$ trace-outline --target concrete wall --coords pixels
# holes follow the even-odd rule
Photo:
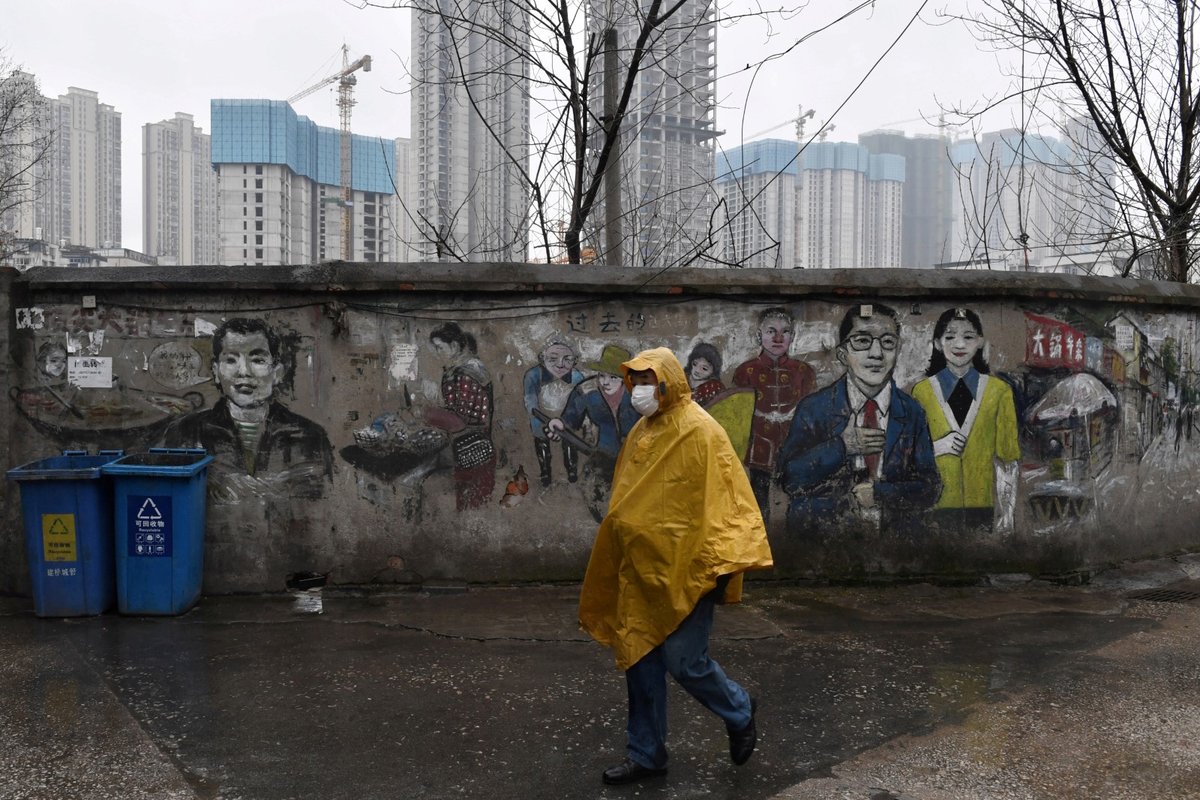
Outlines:
[[[612,450],[630,418],[627,406],[607,404],[600,375],[628,352],[666,344],[684,361],[704,342],[725,389],[710,408],[743,451],[762,496],[780,576],[1011,572],[1053,573],[1197,547],[1195,470],[1200,450],[1181,387],[1192,374],[1200,293],[1194,287],[1074,277],[908,271],[675,271],[667,273],[497,265],[407,264],[260,270],[246,268],[5,271],[7,400],[0,423],[10,467],[70,449],[202,444],[217,456],[209,476],[205,591],[280,590],[289,571],[328,571],[341,584],[580,579],[607,495]],[[945,313],[955,329],[982,327],[980,355],[989,370],[975,409],[942,407],[929,383],[917,389],[931,361],[935,325]],[[876,359],[875,379],[895,378],[879,466],[849,454],[843,365],[862,369]],[[0,591],[29,591],[17,486],[7,484],[0,552]],[[530,408],[567,420],[583,446],[548,440]],[[228,407],[253,407],[255,395],[270,403],[266,421],[238,428]],[[860,354],[839,338],[848,311],[850,324],[875,336]],[[946,421],[964,412],[960,457]],[[884,355],[878,338],[896,329],[900,346]],[[214,333],[221,333],[224,352],[214,365]],[[69,368],[59,375],[53,361],[65,355]],[[787,348],[781,363],[764,351]]]

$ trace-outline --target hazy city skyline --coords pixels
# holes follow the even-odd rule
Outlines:
[[[102,4],[80,4],[62,0],[44,0],[10,9],[0,48],[11,62],[36,75],[43,95],[56,97],[72,86],[91,90],[123,116],[123,246],[141,250],[141,126],[172,118],[177,111],[192,114],[204,132],[210,134],[209,101],[214,98],[287,98],[339,69],[342,42],[356,55],[372,54],[375,69],[358,82],[353,126],[356,133],[391,138],[410,135],[408,85],[409,15],[405,11],[356,6],[344,0],[294,0],[288,3],[179,2],[168,5],[141,0],[108,0]],[[935,7],[915,0],[868,6],[760,69],[748,94],[746,73],[736,71],[747,60],[784,47],[860,4],[838,0],[799,12],[764,45],[766,30],[752,22],[720,30],[717,43],[720,146],[729,148],[757,134],[779,138],[794,137],[794,126],[786,124],[800,105],[817,111],[808,131],[829,118],[847,97],[853,95],[834,119],[830,141],[856,141],[859,134],[883,126],[912,133],[932,133],[919,117],[937,117],[937,102],[973,101],[1006,85],[992,55],[981,52],[967,32],[957,25],[936,25]],[[296,104],[296,110],[321,126],[338,126],[333,89],[314,93]],[[921,8],[921,15],[856,93],[855,87]],[[1010,120],[994,114],[989,128],[1006,126]]]

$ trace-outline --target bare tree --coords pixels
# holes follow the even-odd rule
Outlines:
[[[1199,0],[982,0],[970,16],[961,17],[983,41],[1016,57],[1012,90],[989,107],[953,110],[974,121],[991,107],[1017,98],[1021,104],[1016,180],[1026,176],[1026,166],[1045,161],[1023,149],[1041,123],[1056,130],[1073,151],[1073,159],[1044,174],[1066,176],[1055,189],[1075,199],[1046,234],[1054,244],[1072,240],[1071,246],[1119,247],[1125,256],[1121,271],[1127,274],[1137,262],[1151,261],[1155,277],[1186,283],[1198,264],[1194,242],[1200,210],[1200,163],[1197,152],[1197,134],[1200,129],[1200,100],[1194,80],[1199,53],[1195,36]],[[986,246],[1026,247],[1034,234],[1024,227],[1028,209],[1018,208],[1011,242],[988,242]],[[1039,183],[1035,180],[1017,190],[1024,198]],[[996,211],[975,206],[976,217],[990,217]]]
[[[46,120],[47,105],[33,76],[18,69],[0,52],[0,260],[8,256],[18,233],[17,220],[21,207],[36,201],[39,188],[39,175],[47,168],[54,135]]]
[[[745,18],[788,18],[795,10],[754,8],[746,13],[719,15],[713,0],[395,0],[381,5],[410,9],[414,15],[413,92],[422,92],[413,113],[450,114],[456,106],[469,111],[473,142],[487,143],[504,156],[479,168],[502,173],[507,184],[520,186],[521,198],[470,196],[427,182],[423,206],[406,201],[406,211],[419,236],[443,258],[467,259],[485,247],[510,253],[521,246],[522,231],[530,231],[539,260],[578,263],[594,259],[627,265],[669,266],[694,262],[716,248],[713,183],[716,97],[715,31]],[[454,232],[455,224],[482,208],[492,216],[479,226],[487,235],[468,242]],[[437,174],[435,158],[454,161],[454,153],[426,153],[426,176]],[[444,178],[470,187],[474,178],[456,178],[449,163]],[[525,108],[502,98],[523,95]],[[414,147],[437,147],[414,139]],[[764,54],[745,69],[770,58]]]

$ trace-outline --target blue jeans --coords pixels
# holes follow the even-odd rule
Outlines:
[[[687,618],[663,642],[626,671],[628,698],[628,757],[643,766],[654,769],[665,768],[668,758],[666,745],[667,725],[667,690],[665,677],[668,673],[690,694],[724,721],[728,730],[739,730],[747,726],[751,719],[750,699],[746,690],[728,678],[720,666],[709,656],[708,645],[716,600],[725,585],[723,580],[719,588],[702,598]]]

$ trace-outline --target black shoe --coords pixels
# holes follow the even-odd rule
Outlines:
[[[657,769],[646,767],[626,757],[623,762],[605,770],[602,776],[603,783],[610,785],[618,785],[630,783],[648,778],[665,775],[667,771],[666,767]]]
[[[751,697],[751,719],[746,727],[737,731],[728,731],[729,739],[730,755],[734,764],[739,766],[747,762],[751,756],[756,746],[756,731],[755,718],[757,707],[757,700]]]

